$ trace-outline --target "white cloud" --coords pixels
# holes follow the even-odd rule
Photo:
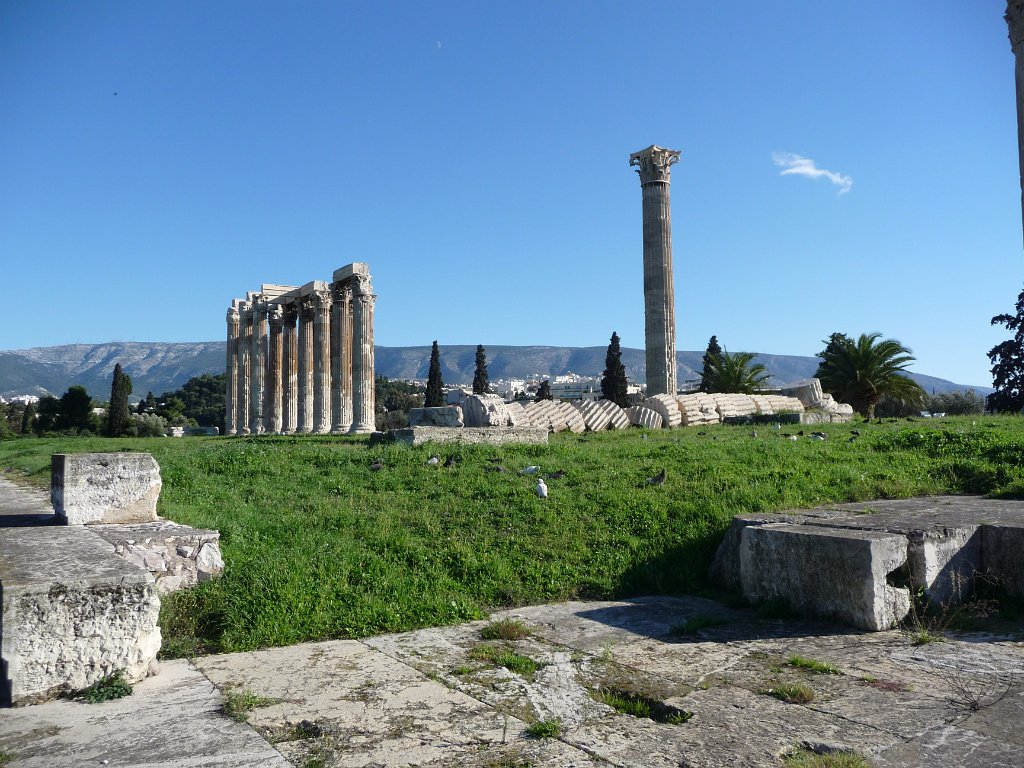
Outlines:
[[[771,156],[775,165],[783,168],[779,175],[790,175],[801,176],[815,180],[823,177],[839,188],[838,194],[842,195],[849,191],[853,185],[853,179],[849,176],[817,167],[814,160],[791,153],[776,152]]]

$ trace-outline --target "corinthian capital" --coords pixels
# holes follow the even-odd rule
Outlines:
[[[285,309],[279,304],[274,304],[270,307],[268,316],[271,326],[281,328],[284,323]]]
[[[332,298],[330,290],[318,290],[310,294],[310,302],[313,309],[318,310],[326,310],[330,308]]]
[[[1008,0],[1006,13],[1004,18],[1008,25],[1009,31],[1009,37],[1012,48],[1016,54],[1018,48],[1024,40],[1024,0]]]
[[[653,145],[645,149],[631,154],[629,160],[630,167],[637,166],[637,171],[643,184],[654,182],[670,182],[670,167],[679,160],[681,152]]]
[[[227,311],[226,316],[226,320],[228,324],[239,324],[240,315],[238,309],[232,305]]]
[[[373,291],[370,275],[357,273],[352,277],[354,292],[357,295],[371,295]]]

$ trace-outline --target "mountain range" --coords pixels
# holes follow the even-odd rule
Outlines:
[[[72,384],[82,384],[96,399],[107,399],[114,367],[118,362],[133,381],[133,401],[150,390],[156,394],[173,391],[195,375],[223,373],[225,366],[225,341],[187,343],[139,342],[113,342],[102,344],[77,344],[19,350],[0,351],[0,396],[9,397],[21,394],[60,395]],[[573,374],[599,376],[604,368],[606,347],[487,346],[488,372],[491,380]],[[405,347],[375,347],[376,373],[394,379],[427,379],[430,346]],[[819,361],[817,357],[758,353],[755,359],[772,375],[772,384],[781,384],[813,376]],[[447,384],[471,383],[475,369],[475,345],[452,345],[441,348],[442,377]],[[988,387],[965,385],[913,372],[909,375],[931,394],[972,389],[983,395],[993,391]],[[700,378],[703,351],[677,352],[680,384]],[[643,349],[622,348],[622,359],[630,381],[643,382],[646,374]]]

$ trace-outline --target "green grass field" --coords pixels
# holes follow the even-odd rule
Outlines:
[[[548,446],[464,447],[369,447],[365,438],[283,437],[152,439],[28,439],[0,442],[0,464],[12,479],[48,485],[51,453],[130,450],[150,451],[160,463],[164,484],[159,513],[181,523],[220,530],[226,566],[224,578],[163,600],[164,655],[243,650],[317,639],[356,637],[484,617],[489,609],[577,597],[599,598],[704,591],[706,569],[732,514],[814,506],[824,503],[948,493],[975,493],[1024,497],[1024,419],[1009,416],[822,426],[828,440],[783,439],[800,429],[739,426],[553,435]],[[563,478],[547,480],[549,499],[537,498],[534,479],[517,472],[534,463],[545,473],[566,472]],[[462,456],[452,468],[425,463],[432,454]],[[665,485],[648,485],[645,480],[666,469]],[[371,472],[374,460],[385,466]],[[852,429],[862,433],[850,443]]]

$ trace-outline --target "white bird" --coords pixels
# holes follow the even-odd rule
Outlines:
[[[536,474],[540,469],[538,465],[530,465],[520,471],[520,475],[529,475]]]
[[[439,456],[435,455],[429,458],[426,463],[429,465],[437,465],[440,461]]]
[[[543,499],[548,497],[548,489],[543,479],[539,479],[536,487],[536,491],[538,496]]]

